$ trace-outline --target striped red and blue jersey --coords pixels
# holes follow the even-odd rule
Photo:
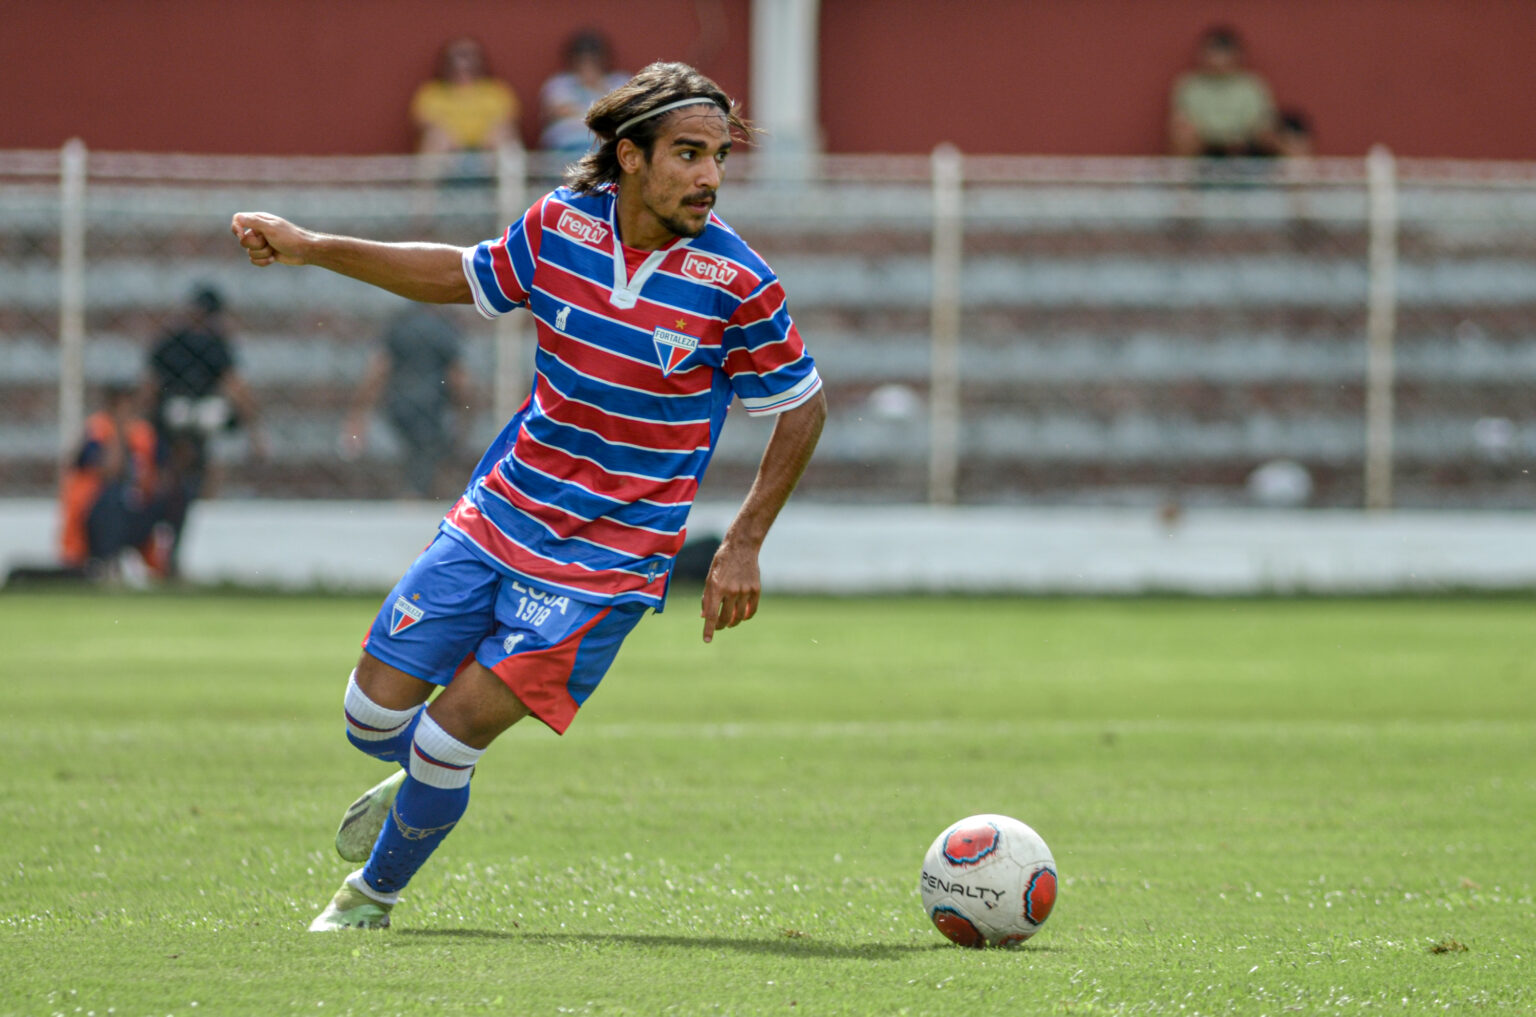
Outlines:
[[[805,403],[820,387],[821,380],[790,316],[780,282],[766,263],[713,214],[700,237],[679,239],[657,252],[628,251],[618,240],[615,188],[594,193],[557,189],[534,204],[502,237],[466,250],[463,263],[477,308],[489,318],[526,306],[536,322],[535,371],[531,395],[487,450],[465,492],[440,527],[505,574],[589,603],[642,603],[660,610],[674,558],[684,543],[686,519],[734,397],[753,415],[772,415]]]

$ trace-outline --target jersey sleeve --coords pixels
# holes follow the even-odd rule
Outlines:
[[[492,319],[526,305],[531,290],[542,230],[542,217],[545,200],[536,203],[498,239],[485,241],[474,247],[465,249],[463,256],[463,270],[470,287],[476,308],[484,317]]]
[[[769,278],[740,305],[728,321],[723,338],[723,366],[734,392],[750,415],[759,416],[773,415],[801,405],[821,388],[821,380],[815,366],[787,309],[784,291],[776,278]]]

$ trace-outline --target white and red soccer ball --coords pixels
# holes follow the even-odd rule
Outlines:
[[[1037,933],[1053,909],[1057,892],[1056,865],[1049,847],[1031,827],[1011,817],[984,813],[958,821],[939,835],[927,852],[919,881],[924,908],[939,931],[958,945],[972,948],[1017,946]]]

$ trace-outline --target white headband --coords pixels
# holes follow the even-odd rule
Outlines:
[[[694,96],[669,103],[625,121],[615,130],[615,137],[621,137],[625,131],[642,121],[684,106],[702,103],[708,103],[719,106],[714,99],[704,96]]]

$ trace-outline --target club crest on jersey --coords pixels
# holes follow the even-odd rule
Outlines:
[[[601,247],[607,245],[609,234],[609,227],[599,220],[590,217],[569,208],[563,210],[557,222],[557,230],[564,235],[579,242]]]
[[[682,267],[682,274],[687,277],[701,281],[725,285],[729,285],[739,273],[738,269],[723,259],[696,252],[691,252],[686,255]]]
[[[394,637],[423,619],[425,611],[409,601],[403,595],[397,597],[392,609],[392,618],[389,634]]]
[[[699,340],[695,337],[673,330],[657,327],[653,332],[653,340],[664,376],[669,375],[698,347]]]

